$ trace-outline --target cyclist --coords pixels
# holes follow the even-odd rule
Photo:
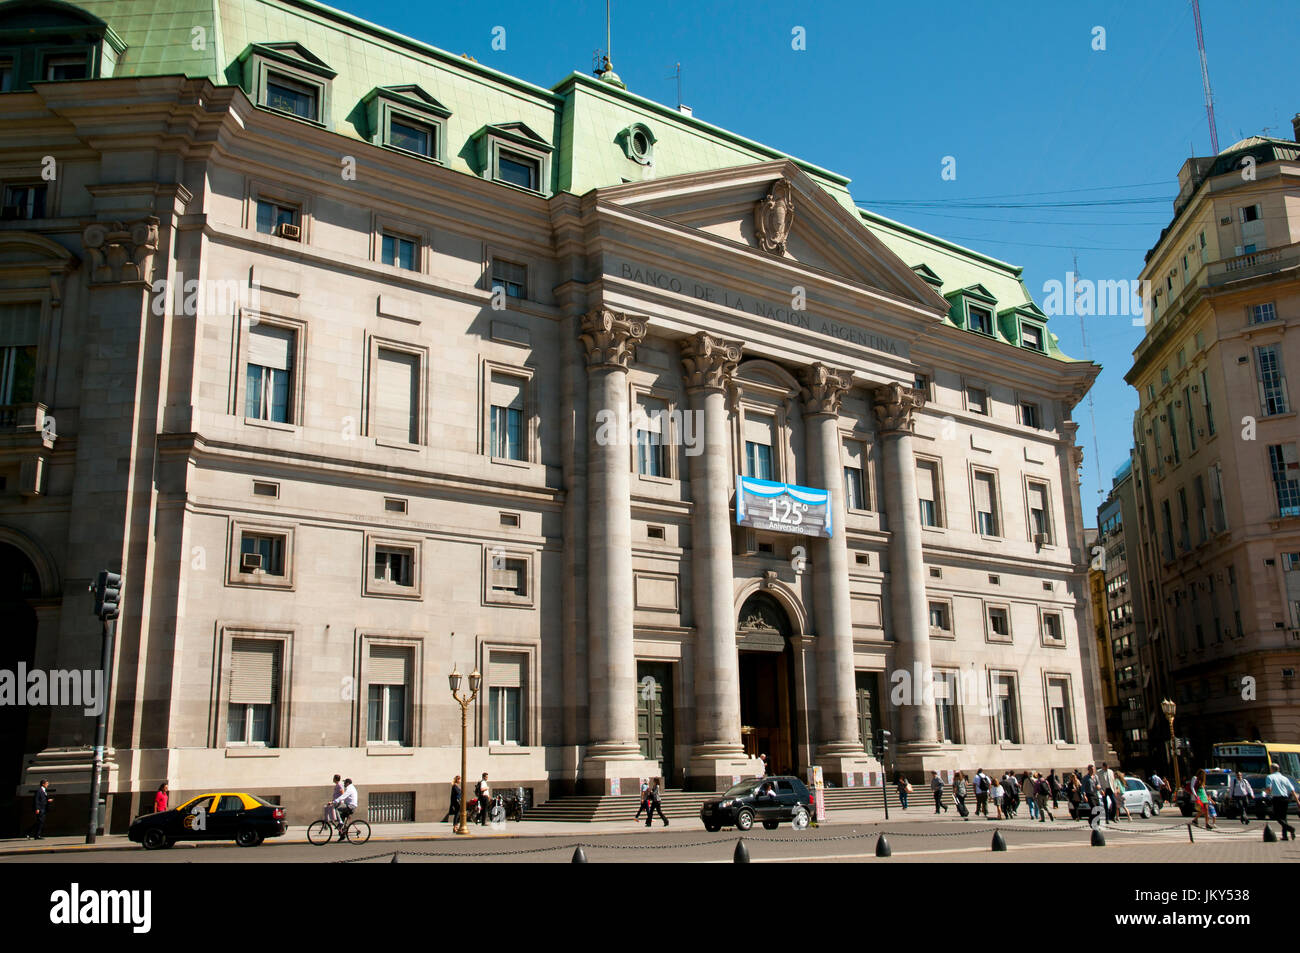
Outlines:
[[[333,777],[333,791],[330,801],[326,802],[325,808],[325,819],[333,826],[337,827],[339,820],[337,811],[334,801],[343,794],[344,787],[341,781],[341,775],[335,774]]]
[[[340,821],[337,825],[342,839],[344,833],[343,828],[348,818],[355,810],[358,804],[358,794],[351,777],[343,780],[343,792],[333,800],[332,804],[337,810]]]

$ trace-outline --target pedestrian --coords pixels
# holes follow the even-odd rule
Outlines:
[[[651,810],[649,802],[650,786],[647,779],[642,779],[640,786],[640,797],[638,809],[634,817],[634,822],[638,822],[643,810],[648,812]],[[650,826],[650,820],[648,816],[646,826]]]
[[[1293,799],[1300,806],[1300,796],[1297,792],[1295,784],[1281,772],[1277,763],[1271,763],[1271,772],[1266,778],[1265,796],[1270,798],[1274,819],[1281,825],[1283,842],[1290,835],[1291,841],[1295,841],[1295,830],[1287,821],[1288,802]]]
[[[1036,776],[1026,770],[1019,780],[1019,787],[1028,806],[1030,820],[1038,819],[1038,807],[1036,793]]]
[[[1014,774],[1008,769],[1000,780],[1003,790],[1002,811],[1008,819],[1015,817],[1018,803],[1018,786]]]
[[[1113,772],[1114,778],[1113,794],[1115,801],[1115,813],[1117,818],[1121,810],[1127,819],[1131,821],[1132,817],[1126,805],[1127,776],[1117,769]]]
[[[759,758],[761,764],[759,777],[764,777],[768,776],[768,764],[767,755],[764,753],[760,753]]]
[[[1051,786],[1048,779],[1044,778],[1040,773],[1036,773],[1034,791],[1037,802],[1038,817],[1040,822],[1044,822],[1044,815],[1054,823],[1055,818],[1053,813],[1047,808],[1047,801],[1051,793]]]
[[[937,770],[932,772],[931,788],[935,803],[935,814],[939,814],[942,810],[945,814],[948,809],[947,805],[943,803],[944,783]]]
[[[969,813],[966,803],[968,792],[968,787],[966,778],[963,771],[957,771],[954,781],[954,796],[960,816],[965,820],[969,820]]]
[[[1239,815],[1240,823],[1244,825],[1250,824],[1249,811],[1250,804],[1254,796],[1254,791],[1247,778],[1242,773],[1238,772],[1233,775],[1230,792]]]
[[[1097,778],[1101,800],[1105,810],[1107,822],[1115,821],[1114,777],[1106,762],[1102,763],[1101,769],[1097,774]]]
[[[486,826],[488,821],[489,807],[491,796],[491,791],[487,772],[483,772],[480,781],[476,783],[476,794],[479,810],[478,821],[480,825]]]
[[[460,806],[463,795],[462,780],[460,775],[455,775],[451,786],[450,795],[449,808],[442,821],[446,821],[450,816],[453,826],[459,823]]]
[[[1207,830],[1215,829],[1213,820],[1216,814],[1205,787],[1206,775],[1204,769],[1198,770],[1192,783],[1193,803],[1196,813],[1193,824],[1198,827],[1201,815],[1205,817]]]
[[[974,786],[977,805],[976,810],[976,815],[982,814],[988,818],[988,801],[991,784],[988,776],[979,768],[974,778]]]
[[[1050,794],[1053,804],[1053,809],[1059,809],[1059,800],[1061,792],[1061,785],[1054,768],[1051,769],[1047,780]]]
[[[649,797],[647,812],[646,826],[651,828],[654,814],[657,811],[665,826],[669,826],[669,822],[662,810],[661,799],[661,778],[655,778]]]
[[[912,786],[901,773],[896,776],[896,785],[902,810],[906,810],[908,805],[908,796],[912,791]]]
[[[47,792],[48,779],[42,779],[33,796],[35,819],[33,824],[28,833],[28,837],[34,839],[43,839],[43,831],[49,806],[53,799]]]
[[[154,813],[162,813],[168,811],[168,804],[169,786],[167,781],[163,781],[159,786],[156,792],[154,802]]]
[[[996,819],[1000,820],[1003,819],[1003,801],[1005,794],[1005,790],[1002,781],[998,780],[993,782],[992,793],[992,798],[996,812]]]
[[[1101,802],[1102,794],[1094,765],[1089,764],[1081,782],[1081,807],[1085,801],[1091,818],[1092,809],[1099,806]]]

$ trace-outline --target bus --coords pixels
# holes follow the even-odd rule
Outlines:
[[[1289,778],[1300,778],[1300,745],[1242,741],[1212,745],[1212,766],[1231,770],[1240,774],[1268,775],[1270,761],[1278,765],[1282,773]]]

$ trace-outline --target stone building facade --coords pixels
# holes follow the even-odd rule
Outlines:
[[[8,396],[0,442],[0,545],[7,607],[22,620],[11,652],[32,669],[95,669],[101,642],[85,587],[99,569],[120,569],[126,581],[113,670],[106,785],[110,828],[135,814],[163,778],[178,796],[216,787],[273,796],[305,822],[333,772],[356,778],[371,808],[424,820],[440,816],[460,760],[460,717],[446,675],[479,670],[484,686],[469,712],[470,773],[547,796],[631,789],[645,775],[708,790],[754,770],[761,751],[778,772],[820,766],[835,784],[878,782],[874,731],[890,729],[899,768],[1079,768],[1101,743],[1072,411],[1099,369],[1063,355],[1014,267],[855,208],[844,178],[635,95],[608,80],[576,74],[545,90],[309,2],[230,0],[217,21],[187,10],[166,29],[221,39],[198,51],[164,38],[165,5],[148,12],[117,0],[1,5],[17,29],[35,17],[57,49],[82,48],[86,68],[60,71],[49,49],[22,47],[0,107],[6,204],[28,203],[0,224],[0,344],[33,368]],[[78,826],[93,719],[65,705],[30,710],[8,725],[3,784],[17,798],[45,775],[64,793],[66,827]],[[737,475],[829,492],[829,536],[736,524]]]

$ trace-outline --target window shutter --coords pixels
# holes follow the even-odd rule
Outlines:
[[[986,474],[977,474],[975,481],[976,509],[980,512],[993,513],[992,494],[992,477]]]
[[[279,688],[279,643],[254,640],[236,640],[232,645],[229,702],[236,704],[275,704]]]
[[[744,420],[744,441],[772,447],[773,418],[761,415],[746,413]]]
[[[663,431],[662,425],[663,419],[660,415],[666,411],[666,406],[662,401],[647,399],[639,402],[639,407],[642,412],[635,422],[638,430],[661,435]]]
[[[1059,680],[1050,680],[1048,683],[1048,709],[1057,708],[1065,709],[1065,695],[1064,684]]]
[[[38,340],[41,307],[38,302],[23,302],[0,305],[0,347],[24,347],[36,345]]]
[[[515,409],[522,411],[524,407],[524,393],[525,383],[524,379],[507,375],[493,374],[491,379],[490,394],[490,405]]]
[[[294,348],[295,332],[288,329],[270,327],[260,324],[251,328],[248,349],[248,364],[286,371],[292,367],[292,359]]]
[[[951,700],[951,694],[949,684],[949,676],[945,673],[935,671],[933,688],[936,701],[941,705]]]
[[[494,688],[524,688],[524,670],[526,662],[526,656],[520,653],[491,652],[488,670],[488,686]]]
[[[844,465],[848,467],[861,470],[863,468],[863,447],[860,442],[852,440],[846,440],[843,445]]]
[[[369,685],[407,685],[410,653],[407,649],[389,646],[372,646],[369,663]]]
[[[933,466],[928,464],[918,464],[916,475],[918,500],[936,501],[934,481],[935,474]]]
[[[1009,698],[1010,688],[1009,680],[1004,676],[999,676],[995,679],[994,688],[994,693],[997,699]]]
[[[375,388],[376,406],[373,411],[373,436],[410,443],[418,443],[417,414],[419,361],[417,355],[380,348],[377,355],[377,382]]]
[[[1031,510],[1040,510],[1046,513],[1047,509],[1045,487],[1040,484],[1029,484],[1029,502]]]

